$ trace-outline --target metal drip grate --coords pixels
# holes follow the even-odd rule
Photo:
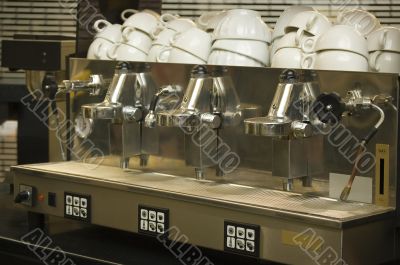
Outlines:
[[[286,192],[231,184],[223,184],[210,181],[197,181],[194,179],[155,173],[147,173],[136,170],[132,171],[124,171],[120,168],[104,166],[100,166],[93,170],[89,165],[77,162],[63,162],[61,163],[21,166],[17,167],[16,170],[20,169],[29,174],[35,174],[32,172],[44,172],[46,176],[67,179],[70,178],[81,178],[75,181],[84,182],[85,180],[93,185],[100,185],[106,183],[107,187],[111,187],[119,188],[126,187],[134,187],[139,188],[194,198],[203,199],[260,208],[270,211],[282,211],[306,215],[343,221],[350,220],[382,213],[394,210],[388,207],[383,207],[371,204],[351,202],[343,202],[328,198],[304,196],[300,194]],[[110,183],[116,184],[111,186]]]

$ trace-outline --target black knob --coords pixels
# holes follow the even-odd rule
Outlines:
[[[342,115],[345,110],[345,105],[342,101],[340,96],[336,93],[321,93],[317,98],[313,105],[312,110],[317,116],[320,121],[324,123],[335,123],[341,119]]]
[[[279,80],[280,78],[280,83],[295,83],[299,81],[299,76],[295,70],[291,69],[285,69],[281,74]]]
[[[26,191],[22,191],[17,194],[14,200],[15,203],[21,203],[29,200],[31,196],[31,193],[30,192],[25,190]]]
[[[116,67],[117,70],[130,70],[132,69],[132,65],[128,62],[119,62]]]
[[[197,65],[194,67],[193,68],[191,72],[192,77],[195,77],[208,75],[208,72],[207,67],[206,67],[203,65]]]

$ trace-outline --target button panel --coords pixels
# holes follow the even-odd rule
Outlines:
[[[67,192],[65,192],[64,195],[64,216],[67,218],[83,221],[88,222],[90,222],[90,217],[91,217],[90,213],[91,209],[91,199],[90,195],[85,195]]]
[[[224,221],[224,251],[250,256],[259,257],[260,233],[260,227],[257,225],[238,223],[230,221]]]
[[[162,234],[168,236],[166,231],[168,230],[169,226],[169,210],[164,208],[157,208],[141,205],[139,205],[138,212],[139,221],[138,224],[139,225],[138,229],[139,233],[149,234],[155,236]]]

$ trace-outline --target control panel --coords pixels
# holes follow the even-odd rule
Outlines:
[[[224,221],[224,251],[250,256],[259,257],[260,233],[260,227],[257,225],[238,223],[230,221]]]
[[[164,208],[158,208],[141,205],[139,205],[138,210],[138,229],[139,233],[142,233],[156,236],[164,233],[168,237],[167,233],[169,226],[169,210]]]
[[[67,192],[65,192],[64,195],[64,206],[65,204],[64,213],[64,217],[77,220],[86,222],[90,222],[91,218],[91,199],[90,195],[85,195]]]

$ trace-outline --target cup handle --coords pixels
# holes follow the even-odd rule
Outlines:
[[[124,28],[122,32],[122,36],[124,40],[124,41],[128,41],[130,39],[128,38],[130,33],[136,29],[129,27],[125,27],[127,28]]]
[[[107,27],[113,24],[111,24],[111,23],[106,20],[102,19],[99,20],[98,20],[94,23],[93,27],[98,33],[102,31]],[[102,25],[104,26],[101,26]]]
[[[379,72],[380,71],[380,67],[381,66],[377,65],[377,61],[379,57],[382,53],[381,51],[376,51],[378,52],[371,53],[369,60],[369,65],[372,70],[376,72]]]
[[[116,51],[120,44],[116,44],[112,46],[111,49],[110,48],[107,52],[107,57],[112,60],[116,60],[117,56]]]
[[[299,45],[302,38],[304,34],[304,30],[300,28],[299,28],[296,33],[295,40],[295,44],[298,45]]]
[[[166,13],[160,16],[160,20],[162,23],[166,23],[168,22],[176,19],[179,18],[179,15],[175,15],[168,13]]]
[[[164,54],[172,49],[171,47],[164,47],[159,53],[157,56],[156,61],[159,62],[167,62],[168,60],[167,58],[162,55]]]
[[[314,25],[317,19],[317,15],[313,15],[313,16],[309,18],[306,24],[306,30],[308,30],[309,31]]]
[[[101,55],[100,57],[100,52],[102,48],[103,44],[104,43],[100,43],[97,47],[94,52],[94,57],[95,55],[96,59],[100,59]]]
[[[313,69],[314,67],[315,60],[316,54],[308,54],[303,57],[301,61],[301,65],[302,69]]]
[[[150,33],[150,37],[154,40],[157,39],[157,38],[161,31],[162,31],[166,28],[165,27],[161,22],[160,24],[158,24],[156,28]]]
[[[388,32],[389,31],[385,30],[384,29],[383,34],[380,35],[379,45],[380,45],[381,50],[384,50],[386,45],[387,36]]]
[[[130,16],[126,16],[126,14],[130,14],[132,15],[140,12],[139,10],[131,9],[128,9],[124,10],[121,14],[121,18],[124,22],[125,21],[131,16],[129,15]]]
[[[173,46],[177,39],[178,37],[179,39],[179,36],[183,33],[177,33],[172,37],[170,38],[169,42],[171,46]]]
[[[315,50],[316,45],[317,41],[316,37],[310,37],[303,39],[303,41],[301,43],[301,48],[304,53],[313,53]]]
[[[209,22],[211,18],[220,14],[220,12],[208,12],[203,14],[197,19],[197,23],[200,27],[204,28],[207,27]]]

